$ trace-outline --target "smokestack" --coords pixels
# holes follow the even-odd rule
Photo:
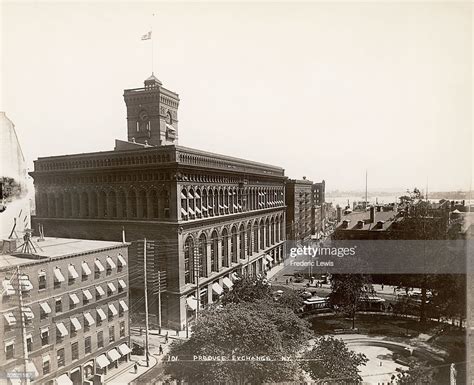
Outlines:
[[[337,210],[336,214],[336,218],[337,222],[340,222],[342,218],[342,208],[338,206],[336,210]]]
[[[375,223],[375,208],[376,207],[372,206],[370,208],[370,223]]]

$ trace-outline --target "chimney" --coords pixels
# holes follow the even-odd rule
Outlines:
[[[337,210],[336,213],[336,218],[337,222],[340,222],[342,218],[342,208],[338,206],[336,210]]]
[[[376,207],[372,206],[370,208],[370,223],[375,223],[375,208]]]
[[[362,229],[364,225],[364,221],[360,220],[357,222],[357,228],[358,228]]]
[[[383,229],[383,226],[385,222],[381,220],[379,221],[377,221],[376,228],[379,229]]]
[[[342,227],[343,229],[347,229],[349,224],[350,220],[344,220],[342,223]]]

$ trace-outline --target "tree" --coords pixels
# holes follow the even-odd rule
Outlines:
[[[331,285],[332,291],[329,296],[329,302],[334,308],[343,312],[352,318],[352,328],[355,329],[355,315],[360,303],[360,299],[368,296],[369,277],[362,274],[333,274],[331,278]]]
[[[292,289],[286,288],[282,288],[283,292],[283,294],[278,298],[277,299],[278,304],[281,306],[291,309],[296,312],[298,310],[303,306],[303,299],[300,294],[296,291]]]
[[[396,381],[396,384],[401,385],[428,385],[433,383],[433,372],[431,368],[420,363],[412,364],[408,370],[403,370],[397,367],[397,376],[393,376],[392,379]]]
[[[271,287],[266,278],[250,277],[244,276],[246,277],[240,277],[234,284],[231,290],[226,289],[221,301],[222,304],[225,305],[230,303],[251,302],[261,299],[272,299]]]
[[[297,381],[301,379],[302,372],[297,360],[282,361],[282,357],[295,357],[304,347],[310,333],[306,321],[299,318],[289,309],[265,299],[252,302],[229,303],[223,307],[211,307],[201,312],[200,317],[189,340],[172,344],[169,355],[178,357],[178,361],[166,361],[165,371],[174,379],[183,380],[189,384],[228,383],[242,384],[287,381]],[[201,356],[216,359],[212,362],[195,359]],[[239,357],[246,357],[248,360],[240,360]],[[225,360],[217,359],[224,356]],[[265,356],[269,360],[262,360]]]
[[[359,366],[364,365],[368,362],[368,358],[363,354],[354,352],[348,349],[347,345],[341,339],[337,339],[333,337],[322,337],[317,340],[315,345],[312,350],[306,353],[304,357],[306,361],[303,365],[304,369],[310,374],[313,380],[326,380],[333,384],[358,384],[362,379],[359,374]]]

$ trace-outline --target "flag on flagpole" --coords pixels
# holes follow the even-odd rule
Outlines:
[[[141,40],[147,40],[151,39],[152,31],[147,32],[145,35],[142,35]]]

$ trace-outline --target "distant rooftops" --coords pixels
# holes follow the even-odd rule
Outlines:
[[[0,254],[0,270],[26,264],[38,262],[43,262],[47,260],[63,257],[68,257],[122,247],[128,246],[128,243],[104,241],[46,237],[43,241],[38,241],[38,237],[33,237],[32,240],[36,250],[30,253],[18,253]],[[17,244],[20,245],[23,241],[20,239]]]

